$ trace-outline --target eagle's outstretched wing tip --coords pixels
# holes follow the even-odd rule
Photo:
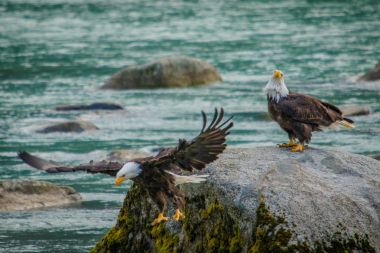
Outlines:
[[[54,162],[45,160],[39,157],[33,155],[28,152],[23,150],[24,151],[19,151],[18,150],[17,155],[22,161],[30,166],[40,170],[45,170],[50,167],[54,166],[57,164]]]
[[[17,153],[21,160],[28,165],[39,170],[43,170],[49,173],[67,172],[84,171],[91,173],[103,173],[113,175],[122,167],[122,164],[117,162],[102,161],[97,163],[92,163],[84,164],[76,166],[70,166],[58,163],[54,161],[49,161],[39,157],[31,154],[25,151],[21,151]]]
[[[208,164],[216,160],[220,154],[224,151],[227,145],[226,142],[226,136],[230,133],[229,129],[234,125],[232,121],[232,116],[223,122],[223,120],[225,113],[223,108],[216,108],[211,122],[207,124],[207,115],[202,110],[203,124],[202,130],[199,135],[189,142],[185,141],[180,141],[177,147],[173,150],[172,157],[175,159],[171,160],[181,168],[181,169],[191,171],[195,169],[200,170],[204,168]]]
[[[24,150],[20,150],[18,151],[17,152],[17,156],[21,159],[25,156],[30,154]]]
[[[206,127],[207,123],[207,118],[206,113],[202,110],[201,112],[203,121],[202,130],[201,128],[201,133],[203,133]]]

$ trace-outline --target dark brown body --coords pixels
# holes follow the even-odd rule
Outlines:
[[[272,119],[276,121],[284,131],[288,132],[289,139],[293,139],[295,138],[299,140],[301,144],[311,142],[312,132],[317,131],[321,131],[323,127],[327,127],[336,122],[345,121],[352,123],[354,121],[343,117],[342,112],[336,106],[319,100],[310,96],[297,93],[289,93],[286,97],[282,97],[278,102],[268,97],[268,111]]]
[[[184,195],[182,191],[175,185],[175,181],[173,176],[167,173],[163,170],[155,167],[149,168],[144,168],[144,173],[142,173],[138,176],[132,179],[135,183],[139,184],[145,188],[150,196],[156,203],[159,207],[160,210],[166,211],[168,207],[168,204],[171,200],[175,205],[176,207],[182,210],[184,209]],[[146,182],[151,182],[150,184],[146,184]]]

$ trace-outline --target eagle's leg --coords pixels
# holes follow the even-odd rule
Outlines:
[[[303,152],[305,149],[305,147],[303,143],[299,143],[301,144],[297,144],[291,148],[291,152]]]
[[[289,138],[289,142],[288,143],[278,144],[279,147],[284,148],[297,146],[296,139],[294,138]]]
[[[151,224],[153,226],[158,224],[162,222],[163,221],[168,221],[169,218],[163,215],[165,214],[162,212],[161,212],[157,215],[159,216],[155,219],[153,221]]]
[[[168,221],[170,219],[164,215],[165,211],[167,211],[167,198],[166,194],[161,191],[158,192],[156,192],[154,199],[155,199],[161,211],[158,215],[157,218],[155,218],[151,224],[153,226],[158,224],[164,221]]]
[[[178,221],[186,217],[183,212],[182,214],[181,210],[184,210],[185,204],[185,196],[183,192],[178,188],[177,187],[172,190],[175,192],[175,193],[173,197],[173,200],[176,206],[176,210],[174,215],[171,217],[176,221]]]
[[[185,218],[185,215],[179,210],[181,209],[176,209],[176,210],[175,214],[171,217],[175,220],[178,221],[181,219]]]

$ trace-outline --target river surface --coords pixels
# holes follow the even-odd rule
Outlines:
[[[77,205],[59,208],[0,213],[0,252],[87,252],[114,223],[129,185],[116,188],[112,178],[102,175],[89,175],[84,173],[48,174],[37,171],[20,162],[16,155],[17,150],[26,150],[46,158],[72,164],[104,159],[109,151],[116,149],[150,150],[162,146],[174,145],[178,138],[190,138],[198,133],[201,126],[200,109],[211,113],[214,107],[224,107],[228,115],[234,115],[235,126],[228,140],[229,145],[236,147],[250,147],[272,145],[286,141],[288,136],[275,124],[267,119],[266,98],[262,90],[274,69],[279,68],[285,73],[286,83],[291,90],[308,93],[338,105],[357,104],[369,106],[372,112],[369,116],[353,117],[357,126],[354,130],[334,129],[314,134],[312,145],[319,148],[335,149],[368,155],[380,154],[380,82],[364,83],[355,82],[356,77],[374,66],[380,58],[380,1],[299,1],[160,1],[76,0],[0,0],[0,180],[17,179],[39,179],[70,186],[82,194],[84,202]],[[97,89],[111,74],[128,65],[145,63],[167,55],[186,55],[201,58],[215,65],[222,73],[223,82],[197,88],[117,91]],[[35,131],[52,123],[78,118],[94,122],[101,130],[77,134],[40,134]],[[94,102],[115,102],[124,106],[128,112],[100,113],[88,112],[58,113],[51,110],[58,105]]]

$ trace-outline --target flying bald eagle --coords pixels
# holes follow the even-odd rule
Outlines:
[[[291,147],[292,152],[304,152],[304,143],[310,143],[313,131],[321,131],[323,127],[327,127],[335,123],[337,123],[347,128],[354,128],[353,121],[350,119],[343,117],[342,111],[334,105],[321,101],[314,97],[298,93],[290,92],[285,85],[283,72],[276,70],[264,89],[267,96],[269,113],[272,119],[276,121],[284,131],[288,132],[289,142],[279,145],[281,147]],[[297,138],[300,143],[295,143]]]
[[[216,108],[213,119],[206,129],[207,117],[202,110],[203,122],[203,126],[201,132],[196,138],[189,142],[184,139],[180,139],[176,147],[163,149],[155,156],[130,160],[124,164],[109,161],[93,162],[77,166],[66,166],[52,161],[48,161],[30,154],[24,151],[18,154],[23,161],[32,167],[52,173],[62,172],[85,171],[91,173],[104,173],[112,176],[116,176],[115,184],[120,185],[124,180],[129,179],[145,188],[151,197],[160,208],[159,216],[152,222],[152,226],[168,219],[165,215],[170,200],[176,205],[176,211],[172,218],[177,221],[184,217],[183,211],[185,203],[185,198],[184,193],[176,186],[185,183],[199,183],[205,181],[208,175],[193,175],[187,176],[175,174],[183,170],[187,171],[202,170],[208,164],[216,160],[226,147],[226,137],[229,133],[229,129],[233,126],[232,117],[223,122],[224,112],[222,107],[219,113]]]

